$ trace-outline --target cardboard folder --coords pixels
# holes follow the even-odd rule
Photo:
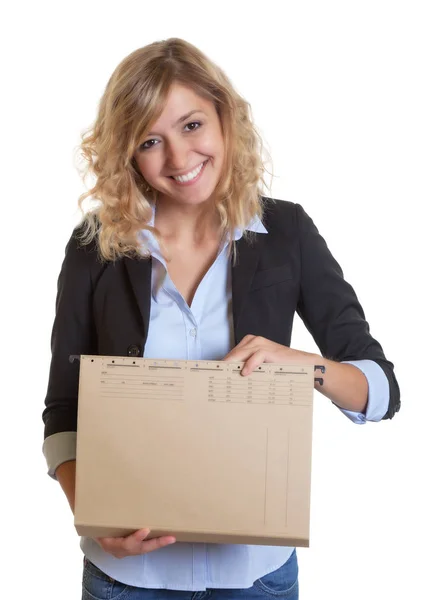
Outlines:
[[[127,535],[143,527],[151,528],[150,538],[165,535],[174,535],[177,541],[309,546],[309,534],[314,366],[263,364],[246,378],[240,374],[243,364],[220,361],[183,361],[82,355],[80,371],[78,412],[75,525],[79,534],[92,537]]]

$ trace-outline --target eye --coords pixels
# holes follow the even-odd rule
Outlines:
[[[153,139],[146,141],[139,146],[140,150],[147,150],[152,147],[156,145],[157,140]]]
[[[200,127],[201,127],[202,124],[200,122],[196,121],[197,122],[192,122],[188,123],[185,127],[185,129],[188,128],[188,131],[194,131]]]

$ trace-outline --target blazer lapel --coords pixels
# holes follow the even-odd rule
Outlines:
[[[238,344],[247,333],[241,326],[241,320],[244,302],[252,282],[258,263],[263,241],[265,234],[256,233],[250,241],[246,241],[244,237],[235,242],[237,254],[235,266],[232,263],[232,303],[235,344]]]
[[[144,327],[144,344],[148,334],[150,316],[151,298],[151,276],[152,262],[151,258],[138,259],[125,257],[124,262],[136,300],[139,309],[141,314]]]

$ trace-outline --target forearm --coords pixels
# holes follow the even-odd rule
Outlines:
[[[323,378],[323,385],[316,381],[314,388],[328,398],[339,407],[344,409],[361,413],[365,413],[368,400],[368,383],[366,377],[358,368],[353,365],[340,363],[315,355],[315,365],[321,365],[325,367],[325,372],[321,373],[318,369],[315,373],[315,378]]]
[[[68,500],[72,512],[74,512],[75,496],[75,486],[76,464],[76,460],[72,460],[63,463],[57,467],[56,472],[56,477],[60,484]]]

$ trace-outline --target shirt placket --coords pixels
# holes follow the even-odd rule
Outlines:
[[[165,262],[157,248],[151,254],[158,259],[165,271],[165,275],[162,281],[162,285],[165,292],[171,296],[178,306],[183,318],[185,327],[186,349],[186,354],[187,360],[201,360],[202,358],[200,339],[200,325],[208,293],[211,291],[215,264],[221,259],[222,253],[226,251],[227,243],[224,243],[220,249],[215,261],[197,288],[191,307],[189,307],[185,300],[176,287],[169,276]],[[194,543],[192,546],[192,589],[201,590],[205,590],[209,579],[207,559],[207,544],[203,543]]]
[[[186,304],[186,309],[183,313],[183,317],[185,326],[186,343],[187,353],[187,360],[199,360],[201,356],[200,338],[198,329],[199,329],[198,323],[194,315]]]
[[[198,287],[192,302],[191,312],[197,322],[201,321],[207,299],[212,292],[212,285],[215,272],[215,268],[217,264],[222,258],[222,254],[227,251],[227,243],[224,243],[220,248],[217,257],[203,278]]]

